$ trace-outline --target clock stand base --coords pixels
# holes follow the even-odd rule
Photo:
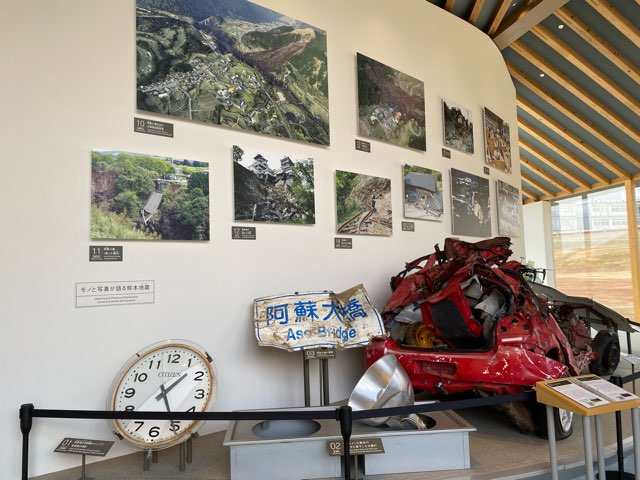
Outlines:
[[[194,433],[190,438],[178,445],[179,459],[179,469],[181,472],[186,470],[186,464],[191,464],[193,460],[193,451],[192,442],[193,438],[197,438],[197,433]],[[143,458],[142,471],[149,471],[150,467],[150,463],[158,463],[158,450],[147,450],[142,452]],[[95,480],[88,477],[86,479],[82,478],[78,480]]]

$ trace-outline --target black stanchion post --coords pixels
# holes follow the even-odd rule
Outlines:
[[[624,466],[624,458],[622,428],[621,411],[615,411],[616,436],[617,452],[617,458],[618,468],[617,472],[611,471],[607,471],[606,480],[622,480],[631,479],[635,477],[634,475],[625,473]],[[610,382],[619,387],[623,387],[623,381],[621,376],[617,375],[611,375]]]
[[[19,414],[20,422],[20,428],[23,436],[22,455],[22,480],[28,480],[29,447],[29,436],[32,426],[32,421],[34,408],[34,404],[23,404],[20,408]]]
[[[340,427],[343,440],[344,467],[345,473],[345,480],[351,480],[350,457],[350,439],[352,432],[352,407],[348,406],[341,406],[338,411],[338,419],[340,422]]]

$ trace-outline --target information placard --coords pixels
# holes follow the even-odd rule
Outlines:
[[[324,349],[308,349],[304,350],[305,360],[324,359],[334,359],[337,357],[335,349],[331,348],[326,348]]]
[[[173,124],[165,122],[134,117],[134,131],[137,133],[141,133],[160,136],[169,137],[173,138],[173,131],[174,129]]]
[[[232,240],[256,240],[256,227],[232,226]]]
[[[411,232],[415,232],[415,224],[414,222],[402,221],[402,231]]]
[[[59,445],[55,448],[54,452],[59,453],[75,454],[95,456],[103,457],[106,456],[110,449],[113,445],[115,441],[108,441],[87,439],[71,438],[68,437],[63,439]]]
[[[135,281],[115,281],[93,282],[82,282],[76,283],[76,308],[140,304],[147,304],[155,302],[155,282],[152,280],[137,280]]]
[[[123,246],[89,246],[89,262],[100,262],[123,261]]]
[[[356,139],[355,142],[355,146],[356,150],[368,153],[372,152],[371,151],[371,146],[370,142]]]
[[[351,439],[349,442],[350,452],[350,456],[361,455],[381,454],[385,452],[381,437],[370,437],[368,438],[363,438]],[[331,440],[327,442],[327,446],[330,456],[344,456],[344,440]]]
[[[334,237],[334,248],[337,249],[352,249],[353,247],[352,239],[351,238],[343,237]]]

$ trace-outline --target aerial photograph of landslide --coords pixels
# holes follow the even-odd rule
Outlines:
[[[137,69],[137,109],[142,110],[329,146],[329,119],[326,32],[245,0],[137,0],[136,16],[137,22],[136,45]]]

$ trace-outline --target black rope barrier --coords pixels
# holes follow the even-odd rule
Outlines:
[[[29,437],[33,423],[33,418],[94,419],[114,419],[214,421],[271,420],[299,420],[334,419],[340,422],[340,429],[343,439],[345,480],[350,480],[350,453],[349,440],[351,436],[353,420],[391,416],[402,416],[417,413],[425,413],[446,410],[455,410],[522,401],[535,400],[535,392],[520,393],[480,398],[423,403],[406,406],[354,411],[348,406],[341,406],[334,409],[312,410],[293,410],[267,411],[263,410],[220,412],[158,412],[45,409],[36,409],[33,404],[23,404],[19,409],[20,426],[23,436],[22,459],[22,480],[28,480],[29,446]]]

